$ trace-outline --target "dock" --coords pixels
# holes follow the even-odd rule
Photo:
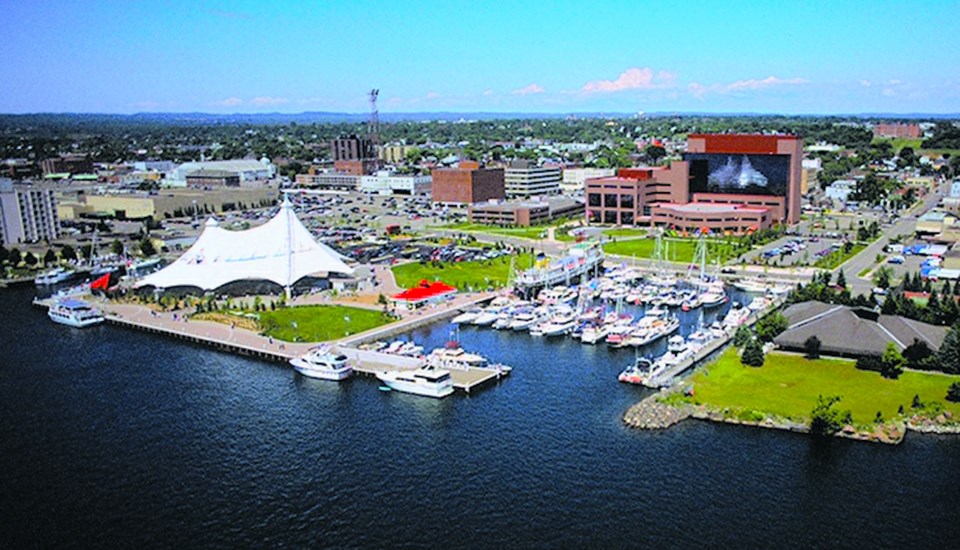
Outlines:
[[[656,389],[670,386],[678,376],[695,366],[726,346],[732,340],[737,328],[729,328],[724,330],[724,336],[710,342],[691,357],[666,370],[657,376],[644,381],[645,386]],[[750,327],[762,317],[782,304],[785,298],[779,297],[771,301],[766,308],[751,313],[743,324]]]
[[[341,346],[337,349],[349,358],[354,359],[354,370],[358,375],[374,376],[378,373],[388,370],[413,370],[423,365],[423,360],[415,358]],[[498,381],[509,374],[510,370],[500,370],[493,368],[470,367],[465,369],[451,368],[445,368],[450,372],[454,388],[468,394],[484,385]]]

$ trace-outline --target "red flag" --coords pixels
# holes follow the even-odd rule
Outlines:
[[[109,286],[110,280],[110,272],[98,278],[90,284],[91,291],[98,289],[103,290],[107,290]]]

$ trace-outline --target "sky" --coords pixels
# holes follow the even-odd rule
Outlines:
[[[960,0],[898,2],[877,0],[673,1],[413,1],[401,0],[273,1],[0,0],[0,113],[59,112],[132,113],[142,112],[295,113],[310,111],[367,112],[367,91],[378,88],[380,112],[713,112],[805,114],[910,113],[960,113],[960,36],[954,25],[960,10]]]

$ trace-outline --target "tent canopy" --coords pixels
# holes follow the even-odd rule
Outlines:
[[[321,273],[325,275],[332,273],[353,274],[353,269],[346,265],[343,257],[326,245],[317,242],[297,217],[290,202],[285,198],[276,216],[263,225],[244,231],[229,231],[221,228],[215,218],[210,218],[198,240],[179,258],[167,267],[148,276],[137,283],[136,287],[151,286],[164,289],[179,286],[194,286],[206,290],[212,290],[231,282],[246,280],[267,280],[289,289],[295,282],[308,275]]]

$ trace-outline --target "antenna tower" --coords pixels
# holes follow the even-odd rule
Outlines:
[[[379,146],[379,126],[377,102],[379,93],[379,89],[372,89],[369,93],[370,112],[369,125],[369,139],[371,144],[374,166],[379,169],[379,156],[378,152]]]

